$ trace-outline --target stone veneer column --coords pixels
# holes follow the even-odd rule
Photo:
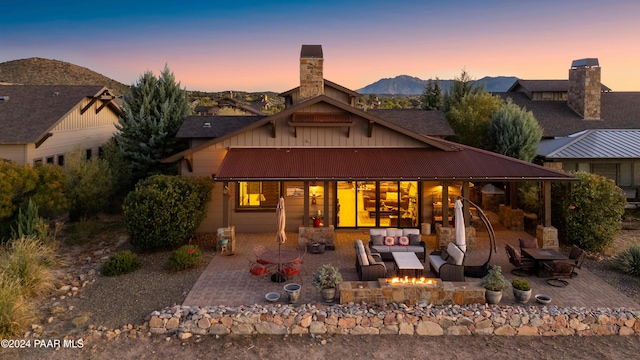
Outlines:
[[[300,61],[300,99],[305,100],[320,95],[324,94],[323,61],[322,48],[318,45],[303,45],[302,47]]]
[[[573,66],[569,71],[568,105],[581,116],[586,120],[601,120],[600,110],[601,106],[601,68],[596,65],[581,65]]]
[[[559,250],[558,232],[556,228],[552,226],[546,226],[538,225],[536,229],[536,236],[538,243],[539,247],[544,248],[548,248],[556,250]]]

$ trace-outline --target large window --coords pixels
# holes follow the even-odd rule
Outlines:
[[[280,197],[280,182],[238,182],[237,199],[238,209],[275,209]]]

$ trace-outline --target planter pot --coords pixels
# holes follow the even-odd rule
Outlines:
[[[498,304],[500,301],[502,297],[503,293],[502,291],[498,291],[486,290],[485,296],[486,298],[487,303],[492,304]]]
[[[328,302],[333,302],[335,298],[336,290],[336,288],[327,288],[321,290],[321,294],[323,301]]]
[[[300,296],[301,285],[295,283],[291,283],[284,286],[284,293],[286,301],[290,303],[296,303],[298,300]]]
[[[529,301],[532,292],[531,289],[526,291],[520,290],[514,288],[513,291],[514,296],[515,300],[519,303],[526,303]]]
[[[309,245],[309,249],[310,253],[316,254],[320,254],[325,252],[325,244],[319,243],[314,242]]]

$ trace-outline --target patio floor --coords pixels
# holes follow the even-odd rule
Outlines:
[[[320,293],[312,285],[312,273],[323,264],[329,263],[339,268],[345,281],[358,281],[354,265],[355,259],[354,239],[361,239],[368,243],[368,230],[340,230],[335,233],[336,250],[328,250],[321,254],[306,253],[301,276],[284,283],[275,283],[266,277],[255,277],[249,273],[249,260],[255,259],[253,249],[255,245],[261,244],[268,248],[277,248],[274,223],[274,233],[236,233],[236,253],[232,256],[216,253],[184,301],[183,305],[194,306],[207,306],[220,305],[231,306],[261,304],[267,304],[264,295],[269,292],[278,292],[283,295],[283,286],[290,282],[302,283],[302,291],[298,303],[322,303]],[[615,289],[589,271],[587,266],[577,270],[578,276],[567,280],[570,284],[562,289],[547,285],[545,277],[527,276],[532,288],[532,294],[547,294],[553,299],[551,305],[562,307],[619,308],[640,309],[640,305]],[[519,248],[518,238],[532,236],[524,232],[507,230],[495,220],[495,216],[491,216],[492,224],[496,232],[497,244],[497,253],[492,254],[490,265],[500,265],[506,278],[510,280],[516,277],[509,272],[514,268],[509,262],[504,247],[507,242]],[[481,227],[477,232],[477,249],[468,251],[465,261],[466,265],[481,265],[487,260],[489,253],[488,233]],[[293,249],[298,245],[298,233],[287,233],[287,242],[281,246]],[[515,302],[512,292],[508,290],[504,294],[501,304],[523,306]],[[435,235],[423,236],[429,252],[435,249]],[[390,277],[394,275],[393,262],[386,262]],[[432,277],[427,260],[425,276]],[[538,305],[533,297],[527,305]],[[467,282],[476,282],[480,279],[467,278]],[[279,302],[284,303],[282,297]]]

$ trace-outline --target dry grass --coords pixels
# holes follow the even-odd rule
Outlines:
[[[10,282],[14,280],[20,284],[22,294],[28,298],[44,294],[53,288],[53,284],[55,277],[52,268],[58,264],[58,259],[54,249],[41,243],[36,237],[26,236],[12,241],[7,247],[0,250],[0,271],[3,281]]]
[[[7,278],[3,275],[0,281],[0,337],[4,338],[18,334],[34,321],[36,312],[34,310],[31,302],[24,297],[20,280]]]

